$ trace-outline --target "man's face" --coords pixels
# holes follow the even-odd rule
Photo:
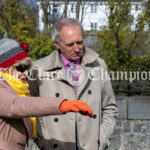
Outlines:
[[[68,60],[73,61],[77,60],[78,59],[82,56],[84,48],[83,39],[82,34],[81,36],[81,31],[79,26],[71,26],[67,27],[68,26],[64,27],[60,33],[60,39],[61,39],[59,43],[57,42],[54,43],[58,50],[59,48],[61,52]]]

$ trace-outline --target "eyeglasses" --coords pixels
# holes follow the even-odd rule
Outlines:
[[[22,74],[26,69],[28,71],[30,69],[30,65],[20,64],[19,65],[15,67],[17,71],[21,72]]]
[[[65,43],[66,46],[71,47],[75,44],[80,45],[84,44],[83,43],[83,40],[79,40],[79,41],[67,43]]]

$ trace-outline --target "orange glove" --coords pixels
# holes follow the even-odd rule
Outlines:
[[[93,113],[92,109],[87,105],[89,104],[86,104],[86,103],[79,100],[69,100],[71,101],[67,100],[65,100],[61,103],[60,108],[60,109],[62,113],[73,112],[79,112],[83,115],[90,115],[88,116],[93,117],[92,113]]]

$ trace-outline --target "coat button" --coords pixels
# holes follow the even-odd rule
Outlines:
[[[57,122],[58,122],[59,119],[58,118],[54,118],[54,121]]]
[[[53,148],[57,148],[59,146],[57,144],[53,144]]]
[[[89,96],[92,92],[91,90],[88,90],[88,91]]]
[[[100,145],[100,140],[97,141],[98,145]]]
[[[58,93],[56,93],[56,97],[59,97],[61,95]]]
[[[97,116],[96,114],[93,114],[93,117],[94,119],[98,117]]]
[[[91,78],[95,78],[94,77],[91,73],[90,76]]]
[[[53,73],[53,77],[56,77],[56,73]]]

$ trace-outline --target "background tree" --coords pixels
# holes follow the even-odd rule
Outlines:
[[[67,16],[68,8],[69,0],[64,0],[65,5],[64,12],[64,18],[68,17]]]
[[[80,21],[82,24],[83,20],[87,14],[87,10],[90,5],[90,1],[85,0],[81,0],[80,7],[81,8],[80,11],[81,16],[80,14],[81,18],[80,16]]]
[[[48,11],[49,13],[48,8],[51,8],[49,7],[50,3],[50,0],[39,0],[40,2],[41,7],[43,11],[43,16],[44,28],[44,32],[42,33],[47,34],[48,32],[49,24],[48,15]]]
[[[36,38],[29,39],[28,38],[27,43],[29,43],[30,47],[30,49],[29,53],[33,60],[36,60],[44,57],[50,54],[55,48],[49,35],[44,35],[39,33],[38,36],[34,37]]]
[[[31,7],[31,4],[27,4],[25,0],[1,0],[0,3],[0,34],[8,33],[4,35],[6,35],[6,37],[14,39],[18,41],[19,42],[23,41],[28,43],[30,45],[30,49],[29,53],[31,57],[35,60],[43,57],[46,56],[55,48],[51,41],[50,34],[48,35],[44,35],[46,34],[39,33],[37,26],[37,15],[37,8],[35,7]],[[47,6],[48,0],[44,8],[46,9]],[[46,27],[45,31],[45,33],[47,29]]]
[[[79,20],[80,12],[80,10],[81,0],[77,0],[76,11],[76,19]]]
[[[145,17],[145,22],[146,20],[149,30],[150,28],[150,0],[146,0],[148,1],[143,4],[145,7],[146,8],[143,16]]]
[[[0,27],[1,31],[0,32],[7,32],[7,35],[8,37],[16,39],[19,38],[19,40],[24,40],[26,36],[31,37],[32,37],[34,32],[31,33],[33,34],[30,34],[30,31],[36,31],[32,28],[33,26],[32,21],[29,16],[27,12],[27,7],[25,5],[21,5],[21,1],[19,0],[1,0],[0,3]]]
[[[101,31],[98,32],[98,41],[97,41],[100,46],[98,50],[99,54],[105,59],[108,65],[110,70],[119,71],[119,70],[123,71],[136,70],[142,70],[144,66],[143,65],[143,59],[144,61],[146,55],[144,55],[146,47],[146,43],[144,38],[143,38],[145,34],[144,30],[145,22],[145,17],[143,17],[143,14],[139,16],[135,27],[133,27],[133,15],[132,17],[130,13],[131,11],[131,0],[118,0],[116,1],[108,0],[109,17],[108,18],[108,25],[101,28]],[[137,5],[137,10],[139,9]]]

